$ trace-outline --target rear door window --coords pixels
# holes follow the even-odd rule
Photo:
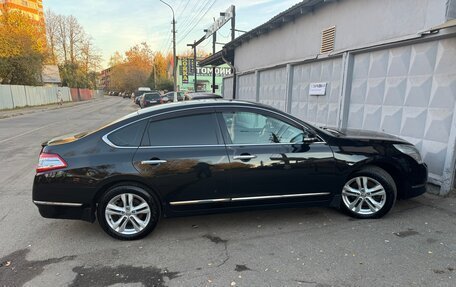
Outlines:
[[[217,133],[218,135],[218,126],[216,121],[215,114],[211,113],[205,114],[197,114],[166,119],[155,121],[151,121],[147,129],[147,135],[150,142],[145,145],[154,146],[176,146],[199,145],[216,145],[219,143]]]
[[[141,140],[147,121],[142,120],[140,121],[123,127],[118,130],[113,132],[107,136],[108,140],[115,145],[121,147],[139,147]]]

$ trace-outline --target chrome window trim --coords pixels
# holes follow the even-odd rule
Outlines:
[[[225,144],[211,145],[194,145],[164,146],[144,146],[136,147],[134,148],[145,149],[152,149],[171,148],[192,148],[213,147],[233,147],[254,146],[260,146],[281,145],[292,145],[301,144],[299,143],[265,143],[261,144],[229,144],[223,145]],[[326,142],[322,142],[318,141],[320,142],[314,142],[311,144],[326,144]]]
[[[166,146],[141,146],[137,148],[142,149],[152,149],[169,148],[192,148],[211,147],[225,147],[225,145],[223,144],[218,144],[216,145],[184,145]]]
[[[74,203],[62,202],[58,202],[40,201],[34,200],[33,202],[37,205],[41,205],[58,206],[64,206],[75,207],[79,207],[83,205],[82,203]]]
[[[210,203],[225,202],[229,202],[232,200],[229,198],[220,198],[218,199],[214,199],[198,200],[180,201],[170,202],[170,205],[176,206],[179,205],[184,205],[201,204]]]
[[[227,147],[235,147],[252,146],[261,146],[278,145],[291,145],[304,144],[302,143],[257,143],[253,144],[226,144]],[[320,141],[316,142],[312,142],[312,144],[326,144],[326,142]]]
[[[258,200],[272,199],[283,198],[308,197],[313,196],[319,196],[330,195],[330,192],[321,192],[317,193],[312,193],[292,194],[276,195],[264,196],[242,197],[229,198],[209,199],[198,200],[178,201],[170,202],[170,205],[176,206],[181,205],[204,204],[208,203],[229,202],[245,201]]]
[[[287,116],[272,110],[254,106],[242,105],[228,105],[226,106],[212,105],[210,106],[205,106],[195,107],[163,112],[149,116],[133,121],[115,129],[102,136],[102,140],[108,145],[114,148],[121,149],[127,149],[150,148],[163,148],[186,147],[203,147],[224,146],[223,144],[215,145],[189,145],[167,146],[133,146],[135,147],[118,146],[111,142],[108,138],[109,135],[125,127],[143,120],[148,120],[154,117],[163,115],[170,114],[177,112],[194,110],[212,108],[244,108],[263,111],[270,112],[283,117],[289,120],[302,127],[304,127],[302,124]],[[271,145],[269,144],[227,144],[226,146],[235,146],[256,145]],[[320,136],[316,135],[320,141],[314,143],[327,143]],[[270,143],[273,144],[292,144],[290,143]]]

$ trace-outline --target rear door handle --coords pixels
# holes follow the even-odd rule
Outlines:
[[[256,155],[236,155],[238,156],[233,156],[233,159],[238,160],[244,160],[253,159],[257,157]]]
[[[146,161],[141,161],[141,164],[153,165],[157,165],[168,162],[165,160],[144,160]]]

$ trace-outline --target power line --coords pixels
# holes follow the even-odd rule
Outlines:
[[[180,17],[181,17],[183,13],[186,9],[188,6],[188,5],[191,1],[192,0],[188,0],[186,3],[186,4],[179,14],[176,19],[180,19]]]
[[[171,33],[167,33],[169,34],[167,40],[163,42],[160,46],[159,52],[160,51],[161,51],[165,49],[171,42],[170,43],[171,37]]]
[[[180,23],[180,26],[178,22],[178,29],[183,28],[184,30],[190,26],[192,22],[196,19],[201,12],[211,0],[206,0],[205,2],[203,1],[198,2],[202,5],[194,5],[190,13],[189,12],[189,17],[187,17],[187,19]]]
[[[185,36],[180,39],[180,41],[178,41],[178,44],[184,40],[186,39],[186,38],[194,29],[205,16],[218,0],[214,0],[210,6],[207,9],[204,13],[199,19],[193,26],[185,35]]]
[[[198,18],[203,14],[205,9],[210,5],[211,0],[207,0],[206,2],[202,2],[203,4],[202,6],[198,8],[199,11],[195,14],[191,20],[185,25],[185,29],[183,33],[181,34],[184,34],[188,32],[194,24],[196,22],[194,21],[199,22]]]

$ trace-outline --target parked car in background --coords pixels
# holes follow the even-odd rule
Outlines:
[[[169,102],[174,102],[174,92],[169,92],[164,95],[165,96],[169,99]],[[180,91],[181,92],[177,92],[177,100],[179,101],[183,101],[184,99],[184,92]]]
[[[210,99],[223,99],[223,97],[219,95],[213,93],[205,92],[192,92],[194,93],[189,93],[185,94],[185,100],[193,100]]]
[[[122,95],[123,98],[130,98],[131,94],[129,91],[124,91]]]
[[[145,93],[143,91],[141,95],[137,95],[135,91],[135,96],[133,98],[133,102],[138,105],[140,105],[140,100],[141,96]]]
[[[173,102],[170,98],[167,98],[169,97],[165,95],[161,95],[161,103],[164,103],[162,104],[166,103]]]
[[[148,87],[140,87],[134,92],[134,96],[132,98],[134,103],[138,105],[140,105],[139,98],[142,95],[147,92],[159,92],[157,91],[153,91]]]
[[[140,107],[143,108],[150,106],[157,105],[162,103],[162,99],[159,92],[149,92],[148,93],[144,93],[140,98]]]
[[[282,206],[329,206],[339,208],[352,217],[363,219],[379,218],[390,212],[397,198],[406,199],[425,193],[428,172],[419,152],[411,143],[397,137],[382,133],[356,130],[320,129],[279,110],[260,104],[231,100],[202,100],[170,105],[159,105],[134,112],[94,132],[56,138],[44,143],[39,159],[33,186],[33,200],[42,216],[48,218],[79,219],[94,222],[96,218],[105,232],[115,238],[126,240],[140,239],[150,233],[162,217],[166,217]]]

